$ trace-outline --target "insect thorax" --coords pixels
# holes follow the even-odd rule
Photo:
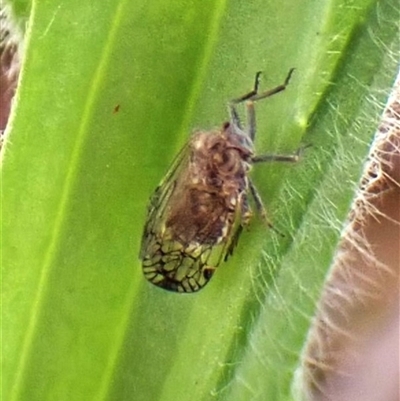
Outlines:
[[[237,208],[248,207],[245,195],[247,188],[247,173],[249,169],[249,158],[252,153],[249,148],[240,143],[241,138],[231,132],[228,126],[226,130],[207,132],[195,132],[190,141],[190,153],[187,168],[177,180],[176,189],[166,221],[166,227],[173,239],[185,245],[196,242],[202,244],[216,244],[222,241],[228,230],[229,226],[233,224],[238,213]],[[245,201],[246,205],[242,205]]]

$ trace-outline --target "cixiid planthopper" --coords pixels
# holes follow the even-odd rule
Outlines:
[[[270,227],[262,201],[248,174],[251,167],[254,163],[274,161],[294,162],[298,160],[300,151],[292,155],[255,155],[253,142],[256,134],[256,126],[254,102],[271,96],[285,90],[293,72],[291,68],[283,84],[262,93],[258,93],[261,72],[256,73],[253,91],[229,102],[230,121],[223,124],[221,129],[209,131],[195,131],[178,155],[161,183],[151,197],[142,239],[140,254],[144,275],[151,283],[170,291],[191,293],[198,291],[206,285],[221,262],[226,260],[232,254],[244,226],[248,225],[251,215],[251,211],[248,201],[249,193],[253,198],[256,209]],[[246,102],[247,118],[247,129],[243,128],[235,105]]]

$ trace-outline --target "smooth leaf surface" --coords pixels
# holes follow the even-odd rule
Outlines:
[[[290,386],[311,317],[342,227],[384,100],[394,74],[398,12],[396,2],[364,1],[311,1],[289,4],[231,1],[106,1],[102,3],[46,0],[32,2],[23,69],[3,161],[3,393],[6,400],[242,400],[289,399]],[[285,233],[285,239],[265,228],[257,219],[243,236],[233,258],[219,268],[210,284],[196,295],[179,295],[163,291],[145,282],[137,258],[148,197],[193,128],[219,126],[226,118],[226,102],[251,88],[255,71],[264,70],[263,89],[282,83],[290,67],[297,68],[287,91],[257,105],[258,127],[257,152],[292,152],[302,143],[311,144],[299,165],[258,165],[253,175],[277,228]]]

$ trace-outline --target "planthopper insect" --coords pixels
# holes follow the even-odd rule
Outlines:
[[[283,84],[264,92],[258,93],[261,72],[256,74],[253,90],[229,103],[230,121],[223,124],[222,128],[210,131],[195,131],[178,155],[161,183],[156,189],[150,200],[147,217],[142,238],[140,257],[145,278],[155,285],[170,291],[191,293],[199,290],[206,285],[221,262],[226,260],[233,252],[243,228],[248,224],[251,216],[251,210],[248,200],[249,194],[253,199],[257,211],[270,227],[262,201],[254,185],[248,176],[251,166],[256,163],[273,161],[296,162],[299,157],[299,151],[291,155],[255,155],[253,143],[256,131],[256,126],[254,102],[271,96],[286,89],[294,69],[291,68]],[[247,129],[243,128],[235,105],[244,102],[247,106]]]

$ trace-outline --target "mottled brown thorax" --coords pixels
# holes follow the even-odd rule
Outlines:
[[[173,239],[187,245],[192,242],[211,244],[217,244],[226,233],[226,227],[234,222],[237,209],[237,203],[246,202],[245,193],[247,186],[246,174],[249,168],[248,159],[252,152],[237,139],[227,126],[223,131],[203,132],[198,132],[193,135],[190,142],[190,154],[186,171],[177,179],[175,192],[170,204],[166,226],[170,231]]]

